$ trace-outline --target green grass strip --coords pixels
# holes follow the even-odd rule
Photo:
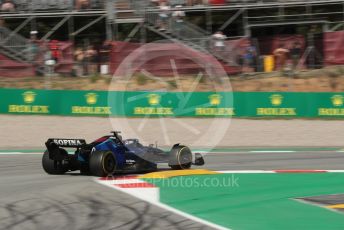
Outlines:
[[[296,201],[293,198],[344,193],[344,173],[325,173],[321,174],[225,174],[206,176],[191,176],[157,180],[146,180],[157,185],[161,188],[160,198],[162,202],[175,208],[211,222],[233,229],[256,230],[270,230],[311,229],[316,230],[343,229],[344,223],[344,217],[341,213],[330,211],[324,208]]]

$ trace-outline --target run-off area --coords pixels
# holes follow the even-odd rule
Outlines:
[[[326,202],[328,195],[337,194],[344,194],[344,175],[341,171],[325,173],[326,171],[303,172],[299,171],[284,171],[277,173],[270,171],[260,172],[256,171],[236,172],[232,171],[221,174],[181,176],[166,178],[157,178],[153,179],[147,178],[134,179],[133,184],[137,183],[140,193],[155,187],[159,188],[158,198],[160,203],[167,206],[210,223],[230,229],[243,229],[247,230],[254,229],[266,230],[285,229],[341,229],[344,225],[344,216],[340,210],[344,203],[344,196],[338,196],[332,197],[332,203]],[[123,182],[119,182],[122,192],[133,192],[136,186],[123,186]],[[317,197],[317,202],[309,202],[306,198],[310,198]],[[323,196],[324,201],[320,202]]]

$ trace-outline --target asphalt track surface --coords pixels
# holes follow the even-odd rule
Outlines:
[[[95,183],[92,176],[80,176],[77,172],[61,176],[51,176],[44,173],[41,167],[41,155],[0,155],[0,229],[62,229],[66,230],[79,229],[181,229],[210,229],[200,224],[127,195]],[[344,153],[340,152],[310,152],[276,153],[263,152],[257,153],[242,152],[238,153],[212,153],[205,156],[206,164],[203,168],[215,170],[262,170],[285,169],[344,169]]]

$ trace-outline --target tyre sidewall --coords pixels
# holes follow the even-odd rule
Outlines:
[[[188,169],[191,167],[192,161],[192,155],[191,151],[188,147],[181,145],[171,148],[173,149],[170,152],[169,166],[173,169],[177,170],[180,169]],[[188,158],[187,162],[183,162],[183,158],[186,153]]]
[[[94,151],[91,155],[90,157],[89,166],[90,171],[92,175],[102,177],[110,175],[108,174],[113,174],[116,168],[116,160],[112,152],[110,151]],[[112,160],[114,165],[111,169],[107,166],[107,161],[110,161],[108,160]]]
[[[42,158],[42,166],[45,172],[52,175],[60,175],[66,173],[68,170],[68,164],[64,164],[64,162],[63,161],[61,166],[59,163],[56,166],[54,160],[51,160],[49,157],[49,152],[47,151],[45,151]]]

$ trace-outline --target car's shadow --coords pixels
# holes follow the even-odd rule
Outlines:
[[[169,171],[172,169],[168,168],[159,168],[159,169],[152,171],[142,171],[130,172],[116,173],[112,175],[108,175],[110,176],[119,177],[124,176],[141,175],[153,172],[158,172]],[[82,176],[89,177],[93,175],[83,174],[82,174],[78,171],[72,171],[74,172],[69,172],[65,173],[65,175],[74,176]]]

